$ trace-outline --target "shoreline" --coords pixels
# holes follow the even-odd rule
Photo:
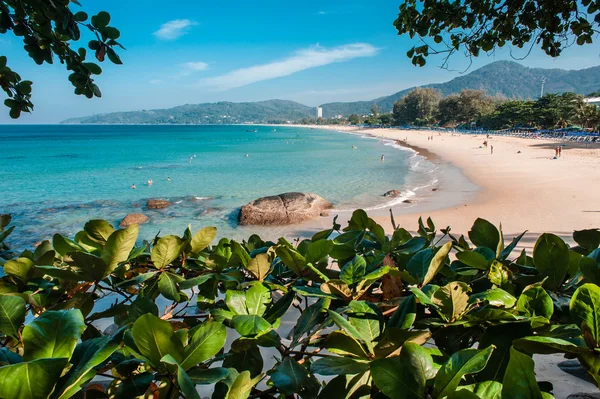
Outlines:
[[[494,148],[494,154],[482,145],[486,135],[474,135],[442,133],[436,131],[392,129],[388,128],[368,129],[346,126],[305,126],[303,127],[367,135],[390,140],[408,140],[408,147],[423,155],[430,154],[459,171],[459,175],[445,175],[440,188],[434,194],[415,198],[418,202],[414,208],[408,210],[391,207],[397,225],[401,226],[412,232],[416,231],[418,217],[431,217],[438,230],[450,226],[454,235],[467,234],[477,217],[485,218],[496,225],[502,224],[506,240],[528,231],[518,248],[532,248],[536,238],[544,232],[550,232],[558,235],[568,242],[572,242],[572,234],[574,230],[600,227],[600,146],[583,147],[577,144],[544,139],[532,139],[501,136],[492,136],[488,141]],[[451,189],[456,187],[460,173],[477,188],[457,204],[447,200]],[[369,215],[384,227],[388,234],[393,231],[389,215],[389,206],[383,212],[369,211]],[[329,217],[326,223],[316,220],[289,230],[314,231],[332,226]],[[553,147],[564,145],[561,159],[553,159],[554,153]],[[339,222],[345,222],[347,215],[339,213]],[[426,139],[433,134],[433,140]]]

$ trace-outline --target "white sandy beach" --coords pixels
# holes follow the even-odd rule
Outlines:
[[[465,176],[479,188],[475,193],[460,203],[449,207],[444,205],[444,191],[453,189],[453,180],[442,181],[435,192],[426,194],[428,198],[415,197],[416,207],[406,210],[394,211],[396,223],[412,231],[416,230],[418,217],[431,217],[438,228],[450,226],[455,234],[467,234],[475,219],[480,216],[497,225],[502,224],[505,235],[509,237],[528,231],[522,245],[529,248],[542,232],[552,232],[570,241],[573,230],[600,227],[600,146],[596,145],[586,149],[574,143],[498,136],[492,136],[488,143],[494,147],[494,153],[482,145],[486,135],[453,135],[446,133],[392,129],[359,129],[355,127],[323,126],[314,128],[363,133],[395,140],[408,140],[408,145],[433,153],[439,157],[439,161],[449,163],[459,168]],[[389,215],[381,213],[372,216],[390,232],[392,227]],[[564,145],[561,159],[554,159],[554,149],[560,142]],[[437,204],[435,209],[422,205],[433,198]],[[426,139],[433,134],[433,140]]]

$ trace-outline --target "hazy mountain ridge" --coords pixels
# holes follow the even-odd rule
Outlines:
[[[231,102],[224,102],[184,105],[168,109],[164,109],[111,113],[86,117],[69,119],[62,123],[150,124],[213,124],[260,123],[294,121],[304,118],[314,118],[316,113],[315,108],[287,100],[267,100],[269,101],[235,103]],[[497,61],[444,83],[425,85],[440,90],[444,96],[466,89],[481,89],[492,95],[502,95],[508,98],[517,98],[521,99],[536,98],[540,93],[542,78],[546,78],[545,93],[560,93],[569,91],[584,94],[600,89],[600,66],[579,70],[529,68],[512,61]],[[377,104],[382,112],[390,112],[394,103],[415,88],[411,87],[388,96],[381,97],[370,101],[346,102],[339,102],[323,104],[323,116],[327,118],[339,115],[347,116],[353,113],[364,115],[369,114],[373,104]]]

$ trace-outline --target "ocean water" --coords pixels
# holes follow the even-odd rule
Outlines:
[[[390,199],[382,197],[383,192],[398,188],[405,195],[392,201],[399,203],[435,183],[436,167],[412,151],[382,140],[339,132],[293,127],[239,126],[95,126],[83,125],[17,126],[0,126],[0,213],[11,213],[17,227],[10,240],[14,247],[26,247],[55,233],[73,236],[90,219],[106,219],[116,226],[127,213],[144,213],[152,220],[141,227],[141,238],[151,239],[159,230],[163,234],[181,234],[189,223],[193,230],[210,225],[217,226],[220,236],[247,237],[249,230],[237,227],[237,214],[241,206],[256,198],[291,191],[314,192],[331,201],[338,210],[359,208],[376,209],[390,206]],[[151,198],[167,199],[174,204],[164,210],[147,210],[145,204]],[[145,183],[150,179],[154,181],[151,187]],[[380,161],[381,154],[385,156],[385,163]]]

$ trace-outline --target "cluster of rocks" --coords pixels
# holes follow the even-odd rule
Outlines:
[[[138,225],[146,223],[150,221],[149,217],[141,213],[131,213],[124,217],[120,224],[120,228],[125,228],[130,226],[134,224],[138,224]],[[160,199],[151,199],[147,201],[146,208],[151,210],[155,210],[167,208],[170,204],[170,202],[166,200]]]
[[[262,197],[251,202],[241,208],[238,219],[240,225],[287,225],[301,222],[313,219],[322,215],[329,215],[326,211],[334,206],[328,201],[316,194],[312,193],[289,192],[273,196]]]

